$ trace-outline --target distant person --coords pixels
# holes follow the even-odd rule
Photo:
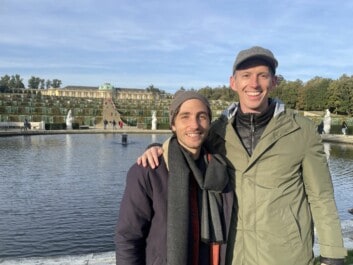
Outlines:
[[[29,122],[27,118],[25,118],[24,123],[24,130],[30,129],[31,127]]]
[[[322,120],[318,126],[317,130],[319,134],[323,134],[324,133],[324,129],[322,128],[324,128],[324,124]]]
[[[233,258],[233,265],[314,265],[314,226],[318,237],[321,264],[343,265],[348,251],[344,248],[340,221],[335,201],[331,177],[321,138],[314,123],[307,118],[286,107],[280,100],[270,98],[269,93],[275,88],[277,81],[275,74],[278,62],[270,50],[259,47],[253,47],[239,52],[234,63],[230,83],[231,89],[239,95],[239,102],[233,104],[212,124],[206,146],[213,152],[225,155],[235,168],[236,174],[234,187],[237,199],[238,214],[234,225],[235,241],[227,244],[234,243]],[[154,157],[164,151],[157,147],[151,147],[137,161],[145,165],[147,160],[152,168],[159,161]]]
[[[104,124],[104,129],[106,129],[108,124],[108,122],[105,118],[103,122]]]
[[[114,119],[112,123],[113,124],[113,128],[114,130],[117,129],[116,126],[116,121]]]
[[[347,135],[348,126],[346,122],[344,120],[341,126],[342,133],[343,135]]]
[[[233,208],[234,193],[229,183],[228,170],[225,162],[222,157],[210,153],[204,148],[203,143],[207,137],[210,126],[211,114],[209,103],[205,97],[193,91],[178,91],[170,105],[170,125],[174,135],[164,143],[165,152],[160,161],[160,166],[155,169],[142,167],[135,164],[131,167],[127,174],[125,191],[121,203],[115,238],[116,246],[116,264],[123,265],[141,264],[152,265],[156,264],[181,265],[225,265],[227,233]]]

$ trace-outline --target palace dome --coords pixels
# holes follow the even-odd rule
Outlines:
[[[109,83],[105,83],[99,86],[99,90],[113,90],[114,88],[114,86]]]

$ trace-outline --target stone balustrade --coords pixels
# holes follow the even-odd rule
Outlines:
[[[24,128],[24,123],[22,122],[0,122],[0,129],[19,129],[23,130]],[[42,120],[41,122],[30,122],[31,128],[31,130],[45,130],[45,124]]]

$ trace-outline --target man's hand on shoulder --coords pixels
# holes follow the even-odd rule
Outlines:
[[[163,150],[161,146],[153,146],[149,148],[142,154],[142,155],[138,157],[137,162],[138,165],[142,165],[144,167],[150,166],[153,169],[159,166],[159,159],[157,158],[163,154]]]

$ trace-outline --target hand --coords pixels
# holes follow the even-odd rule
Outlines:
[[[142,165],[143,167],[147,167],[148,165],[153,169],[159,166],[159,164],[158,157],[162,155],[163,154],[163,150],[162,147],[157,146],[153,146],[148,149],[139,157],[138,156],[137,163],[138,165]]]

